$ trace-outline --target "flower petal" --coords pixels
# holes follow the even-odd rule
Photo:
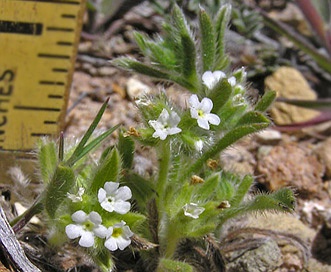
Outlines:
[[[99,203],[100,203],[106,200],[106,195],[107,195],[106,191],[102,188],[100,188],[98,192],[98,199]]]
[[[132,194],[130,188],[127,186],[123,186],[118,189],[116,193],[116,197],[117,199],[126,200],[130,199],[132,196]]]
[[[199,106],[199,102],[200,103],[197,95],[194,94],[190,96],[189,100],[188,100],[191,107],[196,108]]]
[[[111,237],[109,238],[105,241],[104,246],[111,251],[114,251],[118,249],[117,243],[115,238]]]
[[[214,77],[212,72],[210,71],[206,71],[202,76],[202,80],[205,85],[210,89],[213,87],[214,81]]]
[[[102,238],[106,238],[108,234],[108,230],[105,226],[101,225],[97,226],[97,227],[93,229],[94,234],[98,237]]]
[[[100,225],[102,223],[102,219],[100,215],[98,215],[100,214],[94,211],[92,211],[89,215],[89,220],[96,225]]]
[[[65,231],[69,239],[73,239],[77,238],[82,235],[81,234],[83,230],[82,226],[73,224],[70,224],[66,226]]]
[[[128,202],[124,201],[118,201],[116,202],[115,202],[113,206],[113,210],[120,214],[125,214],[130,210],[131,206],[132,205]]]
[[[114,194],[118,188],[119,187],[119,183],[117,182],[107,182],[104,184],[104,188],[108,195],[110,194]]]
[[[85,222],[88,216],[87,215],[84,211],[80,210],[78,211],[77,211],[74,213],[73,213],[71,217],[73,221],[77,223],[81,223]]]
[[[168,135],[172,135],[180,133],[180,132],[183,130],[177,127],[173,127],[175,128],[169,128],[168,131]]]
[[[83,231],[83,232],[79,241],[79,245],[83,247],[89,247],[93,246],[94,242],[94,236],[92,232],[87,231]]]
[[[213,103],[211,99],[207,98],[203,98],[201,102],[201,109],[206,115],[206,113],[210,113],[210,111],[211,111],[213,107]]]
[[[202,118],[198,118],[197,120],[198,124],[198,126],[204,129],[209,130],[210,128],[209,124],[207,119]]]
[[[113,212],[114,211],[114,207],[113,202],[109,202],[106,198],[106,200],[100,203],[101,207],[105,210],[109,212]]]
[[[208,114],[206,117],[206,118],[210,124],[217,125],[221,124],[220,123],[220,119],[219,116],[218,116],[215,114]]]
[[[124,250],[125,248],[131,244],[131,239],[126,239],[120,236],[120,238],[119,236],[116,240],[117,245],[120,250]]]

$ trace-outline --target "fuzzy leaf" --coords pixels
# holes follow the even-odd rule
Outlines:
[[[99,189],[103,187],[105,182],[110,181],[115,182],[118,180],[119,174],[121,170],[121,159],[118,151],[115,147],[107,156],[98,167],[95,172],[95,174],[91,183],[91,186],[89,190],[93,193],[98,191]]]
[[[193,272],[193,267],[190,265],[186,263],[178,261],[170,260],[172,259],[161,258],[158,266],[157,271],[168,272],[174,272],[178,271],[183,272]]]
[[[259,100],[255,106],[255,111],[258,111],[263,112],[267,111],[271,104],[272,104],[276,97],[276,92],[274,91],[267,91]]]
[[[250,111],[243,115],[239,120],[237,124],[237,126],[241,126],[245,125],[263,123],[268,124],[270,123],[269,119],[262,114],[262,113],[255,111]]]
[[[241,126],[237,127],[226,134],[218,141],[208,150],[202,154],[202,156],[185,171],[185,169],[181,176],[180,181],[188,177],[193,173],[199,172],[204,163],[210,158],[212,158],[231,145],[243,137],[253,133],[255,133],[269,126],[269,123],[256,123],[258,124],[253,124]]]
[[[216,51],[215,58],[214,71],[216,70],[220,70],[224,69],[227,64],[227,58],[225,54],[225,40],[224,38],[226,29],[230,19],[231,11],[231,5],[227,4],[221,8],[216,16],[215,24],[216,44]]]
[[[122,159],[123,168],[131,169],[133,162],[135,148],[135,144],[132,138],[130,137],[125,137],[121,132],[119,136],[118,149]]]
[[[215,113],[219,112],[222,107],[224,106],[231,96],[232,92],[232,87],[228,82],[226,79],[223,79],[215,85],[215,86],[210,92],[209,97],[213,102],[213,112]]]
[[[201,39],[201,53],[203,65],[203,71],[207,71],[212,69],[215,58],[215,38],[213,26],[211,19],[203,8],[200,8],[199,16],[199,20]]]
[[[38,153],[38,160],[42,179],[45,184],[49,183],[51,178],[53,175],[55,170],[58,163],[58,158],[56,150],[56,146],[54,142],[52,141],[47,142],[42,140],[40,140],[38,144],[39,148]]]
[[[218,188],[220,181],[220,174],[218,173],[216,173],[206,179],[204,183],[195,185],[196,187],[196,191],[195,195],[197,195],[199,200],[204,201],[207,199],[213,199],[213,198],[215,194],[215,188]]]
[[[254,180],[252,176],[246,175],[241,181],[238,186],[234,197],[232,198],[230,202],[231,206],[236,206],[240,204],[249,191],[252,185]]]
[[[74,185],[75,180],[75,176],[73,170],[69,167],[62,164],[59,164],[56,168],[55,172],[49,184],[46,189],[45,200],[45,208],[48,214],[53,219],[58,208],[63,201],[66,197],[67,193]]]

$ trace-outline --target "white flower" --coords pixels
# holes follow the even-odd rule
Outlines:
[[[130,210],[131,204],[127,200],[131,198],[133,196],[129,187],[125,186],[119,188],[119,183],[113,182],[107,182],[104,184],[104,188],[100,188],[98,192],[98,200],[103,209],[104,209],[109,212],[113,212],[114,211],[120,214],[125,214]]]
[[[181,132],[182,130],[176,126],[180,123],[180,118],[176,112],[172,111],[170,113],[165,109],[163,109],[160,115],[157,120],[151,120],[147,123],[154,128],[155,132],[153,133],[153,137],[156,138],[161,138],[159,139],[164,140],[166,139],[168,135],[173,135]]]
[[[133,236],[133,233],[123,220],[122,222],[116,224],[112,227],[108,227],[108,232],[105,243],[104,242],[105,247],[109,249],[110,251],[114,251],[118,249],[122,250],[124,249],[131,244],[131,240],[130,237]]]
[[[202,76],[202,80],[205,85],[210,89],[211,89],[222,79],[226,77],[226,75],[224,72],[220,71],[216,71],[212,72],[210,71],[206,71]]]
[[[185,204],[183,207],[185,217],[186,216],[191,217],[195,219],[199,218],[199,215],[206,209],[202,207],[200,207],[195,203],[188,203],[190,204]]]
[[[191,117],[197,120],[199,127],[208,130],[210,129],[209,123],[215,125],[219,125],[220,123],[220,118],[215,114],[210,113],[213,107],[213,103],[211,99],[207,98],[203,98],[201,102],[199,102],[197,95],[192,95],[189,99]]]
[[[234,76],[230,76],[232,77],[228,78],[228,80],[227,80],[229,84],[233,87],[236,85],[236,78]]]
[[[72,194],[68,192],[67,195],[68,198],[72,200],[72,202],[78,202],[82,201],[82,197],[85,191],[86,190],[82,187],[81,186],[78,190],[77,194]]]
[[[195,141],[194,146],[197,151],[200,152],[202,151],[204,143],[202,140],[197,140],[199,141]]]
[[[95,236],[102,238],[106,238],[107,234],[107,229],[105,226],[101,225],[102,221],[101,217],[98,213],[93,211],[87,215],[84,211],[80,210],[71,215],[71,219],[77,224],[70,224],[66,226],[65,231],[69,239],[73,239],[81,237],[79,241],[79,245],[83,247],[90,247],[94,245],[94,240]]]

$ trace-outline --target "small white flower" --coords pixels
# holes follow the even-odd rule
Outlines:
[[[108,232],[105,243],[104,242],[105,247],[109,249],[110,251],[114,251],[118,249],[122,250],[124,249],[131,244],[131,239],[129,238],[133,236],[133,233],[123,220],[121,222],[116,224],[112,227],[108,227]]]
[[[228,78],[228,80],[227,80],[229,84],[233,87],[236,85],[236,78],[234,76],[230,76],[232,77]]]
[[[205,209],[206,208],[200,207],[195,203],[188,203],[183,206],[184,214],[184,215],[195,219],[199,218],[199,216]]]
[[[104,184],[104,188],[100,188],[98,192],[98,200],[103,209],[104,209],[109,212],[113,212],[114,211],[120,214],[125,214],[130,210],[131,204],[127,200],[131,198],[133,196],[129,187],[125,186],[119,188],[119,183],[115,182],[107,182]]]
[[[212,72],[210,71],[206,71],[202,76],[202,80],[205,85],[210,89],[211,89],[221,80],[226,77],[226,74],[224,72],[220,71],[216,71]]]
[[[78,202],[82,201],[82,197],[85,191],[86,190],[82,187],[81,186],[78,190],[77,194],[72,194],[68,192],[67,195],[68,198],[72,200],[72,202]]]
[[[220,118],[215,114],[210,113],[213,107],[213,103],[211,99],[207,98],[203,98],[200,103],[197,95],[192,95],[189,99],[191,117],[197,120],[199,127],[208,130],[210,129],[209,123],[215,125],[219,125],[220,123]]]
[[[200,152],[202,151],[204,142],[201,140],[197,140],[199,141],[195,141],[194,146],[197,151]]]
[[[176,126],[180,123],[180,118],[176,112],[172,111],[171,110],[170,115],[168,111],[169,110],[163,109],[160,115],[157,120],[151,120],[147,123],[154,128],[155,132],[153,133],[153,137],[156,138],[161,138],[159,139],[164,140],[166,139],[168,135],[173,135],[181,132],[182,130]]]
[[[83,247],[90,247],[94,245],[94,240],[95,236],[102,238],[106,238],[107,234],[107,229],[105,226],[101,225],[102,221],[101,217],[98,213],[93,211],[87,215],[84,211],[80,210],[71,215],[71,219],[77,224],[70,224],[66,226],[65,231],[69,239],[73,239],[81,237],[79,241],[79,245]]]

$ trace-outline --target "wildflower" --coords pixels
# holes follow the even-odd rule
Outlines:
[[[107,182],[104,184],[104,188],[100,188],[98,192],[98,200],[103,209],[104,209],[109,212],[113,212],[114,211],[120,214],[124,214],[128,212],[130,210],[131,204],[127,200],[131,198],[133,196],[129,187],[125,186],[119,188],[119,183],[115,182]]]
[[[73,201],[71,202],[78,202],[82,201],[82,197],[85,191],[86,190],[82,187],[81,186],[78,190],[77,194],[75,194],[67,193],[67,197]]]
[[[131,244],[131,240],[130,237],[133,236],[133,233],[123,220],[122,222],[116,224],[112,227],[108,227],[108,232],[105,243],[104,242],[105,247],[109,249],[110,251],[114,251],[118,249],[122,250],[124,249]]]
[[[220,118],[215,114],[210,113],[211,109],[212,111],[213,104],[212,100],[208,98],[203,98],[200,103],[197,95],[192,95],[189,99],[191,117],[197,120],[199,127],[208,130],[210,129],[209,123],[215,125],[219,125],[220,123]]]
[[[202,207],[200,207],[195,203],[188,203],[190,204],[185,204],[183,207],[185,217],[186,216],[191,217],[195,219],[199,218],[199,215],[206,209]]]
[[[204,142],[201,140],[197,140],[196,142],[195,140],[194,146],[196,150],[196,151],[201,152],[203,148]]]
[[[177,126],[180,121],[180,118],[176,112],[172,111],[170,113],[165,109],[163,109],[158,119],[156,120],[151,120],[149,121],[149,125],[153,127],[155,131],[153,134],[154,139],[155,138],[161,138],[159,139],[164,140],[166,139],[168,135],[173,135],[181,132],[182,130],[179,128]]]
[[[101,217],[98,213],[93,211],[87,215],[84,211],[80,210],[72,214],[71,219],[77,224],[70,224],[66,226],[65,231],[69,239],[73,239],[81,237],[79,241],[79,245],[83,247],[90,247],[94,245],[94,240],[95,236],[102,238],[105,238],[107,235],[107,229],[105,226],[101,225],[102,221]]]
[[[226,77],[226,75],[224,72],[220,71],[216,71],[212,72],[210,71],[206,71],[202,76],[202,80],[205,85],[210,89],[211,89],[222,79]]]

